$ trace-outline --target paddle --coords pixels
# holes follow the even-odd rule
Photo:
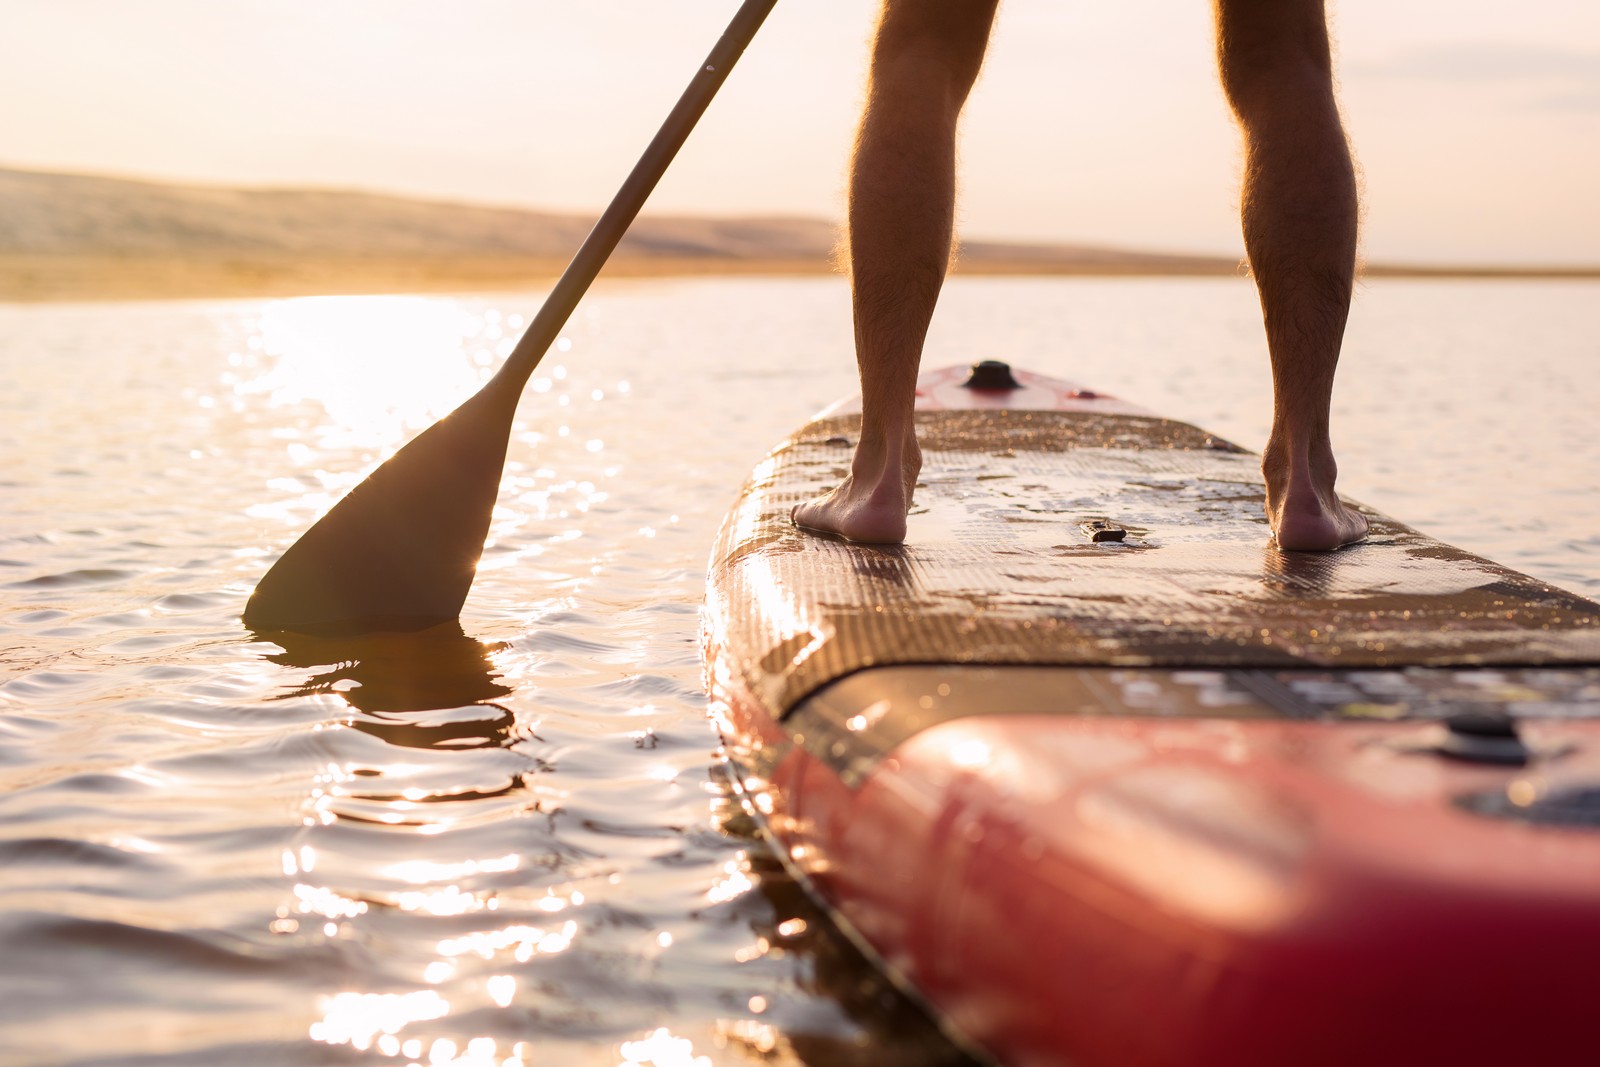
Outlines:
[[[717,43],[499,371],[476,394],[385,461],[293,544],[262,578],[244,609],[243,622],[256,631],[353,632],[418,629],[458,617],[482,552],[498,490],[517,402],[527,381],[776,1],[745,0]]]

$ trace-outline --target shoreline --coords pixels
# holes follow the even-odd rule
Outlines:
[[[193,257],[35,256],[0,255],[0,303],[31,303],[251,298],[398,293],[440,293],[547,287],[566,269],[566,260],[523,257],[258,257],[236,256]],[[1247,277],[1243,264],[1225,259],[1132,257],[1127,261],[1105,260],[1083,261],[979,256],[961,259],[952,274],[974,276],[1161,277]],[[654,257],[622,254],[608,263],[601,276],[609,279],[726,276],[824,276],[840,272],[825,258]],[[1362,278],[1521,280],[1600,280],[1600,268],[1494,267],[1370,264],[1361,269]]]

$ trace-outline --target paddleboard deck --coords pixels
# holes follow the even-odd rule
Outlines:
[[[1329,554],[1282,553],[1269,544],[1257,456],[1203,431],[1066,382],[1018,371],[1012,387],[967,388],[965,368],[944,368],[919,381],[917,420],[925,460],[905,547],[867,546],[795,530],[787,512],[842,478],[860,424],[855,403],[837,404],[779,446],[753,473],[712,551],[704,642],[714,711],[745,799],[786,861],[841,922],[963,1038],[1008,1063],[1133,1065],[1525,1061],[1582,1047],[1590,961],[1600,949],[1600,605],[1447,545],[1364,507],[1373,529],[1366,542]]]

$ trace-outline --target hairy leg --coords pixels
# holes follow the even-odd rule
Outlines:
[[[886,0],[873,46],[868,96],[852,159],[849,212],[849,248],[857,362],[863,397],[863,429],[845,482],[826,495],[795,507],[791,517],[797,525],[861,541],[897,543],[905,539],[907,513],[921,461],[913,426],[915,387],[922,346],[947,269],[953,233],[958,116],[981,66],[997,0]]]
[[[1332,550],[1366,535],[1367,519],[1338,500],[1334,487],[1337,470],[1328,427],[1332,388],[1352,292],[1356,254],[1358,207],[1354,170],[1334,94],[1330,50],[1322,0],[1216,0],[1218,53],[1224,89],[1243,130],[1245,154],[1242,218],[1246,248],[1261,300],[1274,386],[1273,426],[1263,458],[1268,518],[1281,549]]]

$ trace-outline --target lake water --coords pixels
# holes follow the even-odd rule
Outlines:
[[[390,450],[463,399],[497,361],[543,294],[0,307],[0,1064],[844,1065],[957,1064],[960,1056],[821,922],[730,801],[701,689],[697,616],[710,540],[745,474],[790,428],[853,386],[847,294],[839,279],[738,279],[603,284],[586,299],[524,398],[487,554],[458,632],[280,645],[245,632],[237,618],[253,583],[279,551]],[[1347,345],[1334,424],[1346,492],[1433,534],[1580,593],[1600,596],[1600,283],[1377,281],[1361,290]],[[1112,392],[1259,449],[1267,428],[1267,378],[1253,291],[1244,280],[958,279],[947,289],[926,365],[996,357]]]

